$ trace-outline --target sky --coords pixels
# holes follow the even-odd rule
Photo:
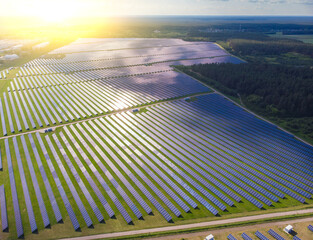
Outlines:
[[[61,21],[66,18],[79,17],[105,17],[114,16],[137,15],[282,15],[313,16],[313,0],[0,0],[0,4],[1,8],[0,15],[4,16],[39,17],[48,21]]]

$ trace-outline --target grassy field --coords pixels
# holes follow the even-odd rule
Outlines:
[[[313,35],[304,35],[306,34],[300,35],[284,35],[281,33],[278,33],[274,34],[268,34],[268,36],[276,38],[284,38],[293,39],[301,41],[305,43],[312,43],[313,45]]]

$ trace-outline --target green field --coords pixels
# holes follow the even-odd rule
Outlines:
[[[277,38],[285,38],[297,40],[301,41],[305,43],[309,43],[313,44],[313,35],[304,35],[306,34],[300,35],[284,35],[281,33],[278,33],[274,34],[269,34],[270,37]]]

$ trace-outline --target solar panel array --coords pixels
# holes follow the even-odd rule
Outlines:
[[[3,135],[7,135],[6,127],[6,123],[9,123],[9,129],[14,133],[59,124],[108,113],[114,111],[147,104],[186,95],[210,91],[209,89],[186,75],[173,71],[163,72],[138,76],[133,76],[116,79],[89,81],[77,81],[73,84],[63,83],[57,83],[56,77],[51,77],[50,87],[46,87],[41,83],[42,87],[26,86],[25,90],[21,89],[22,84],[19,84],[16,91],[4,93],[5,109],[1,108],[2,123],[4,127],[2,128]],[[29,79],[29,83],[35,82],[34,77],[33,80]],[[20,79],[18,79],[13,82],[18,83]],[[26,79],[24,79],[24,85],[26,85]]]
[[[311,224],[310,226],[309,224],[308,229],[313,232],[313,226]]]
[[[62,127],[53,133],[48,132],[43,135],[38,132],[26,135],[16,136],[5,140],[5,154],[7,161],[17,234],[19,238],[24,235],[23,224],[29,224],[32,233],[42,226],[47,227],[56,222],[62,222],[68,215],[75,231],[85,227],[92,227],[99,222],[104,223],[111,218],[121,219],[126,224],[136,224],[138,219],[144,220],[147,215],[158,215],[168,223],[202,209],[206,217],[222,215],[230,209],[248,203],[254,210],[270,208],[290,197],[302,203],[311,198],[313,191],[313,148],[301,142],[272,125],[257,118],[215,93],[199,96],[194,101],[174,100],[174,98],[192,94],[210,92],[208,88],[191,78],[170,68],[169,62],[148,66],[126,67],[122,64],[142,64],[146,61],[169,60],[174,55],[179,57],[170,63],[177,64],[186,62],[183,58],[200,57],[207,54],[220,55],[221,60],[224,53],[216,44],[184,42],[180,40],[143,40],[137,39],[133,42],[121,39],[116,42],[109,40],[89,39],[87,43],[81,40],[50,54],[65,53],[65,58],[40,58],[28,63],[11,83],[9,89],[0,100],[0,113],[3,136],[102,115],[115,111],[142,106],[164,100],[173,100],[151,106],[139,112],[126,111]],[[22,200],[28,219],[27,223],[22,222],[18,198]],[[213,60],[200,58],[187,61],[193,63]],[[17,192],[16,180],[23,191]],[[267,239],[257,231],[256,235],[261,239]],[[14,176],[13,166],[18,172],[18,177]],[[242,234],[243,239],[251,239],[248,235]],[[1,209],[3,200],[0,187]],[[230,234],[227,239],[236,239]]]

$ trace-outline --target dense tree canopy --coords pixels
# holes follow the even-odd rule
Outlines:
[[[280,39],[269,41],[246,40],[244,39],[229,39],[229,45],[233,50],[241,55],[277,55],[286,53],[290,52],[294,52],[313,57],[313,44],[307,44],[297,41],[285,39],[284,40]]]
[[[219,83],[214,85],[227,94],[236,96],[238,92],[246,103],[261,109],[268,114],[273,115],[280,115],[286,117],[313,117],[313,69],[308,67],[289,67],[281,65],[260,64],[250,63],[237,65],[231,64],[208,64],[191,66],[190,69],[193,73],[199,73],[207,79],[211,79]]]

